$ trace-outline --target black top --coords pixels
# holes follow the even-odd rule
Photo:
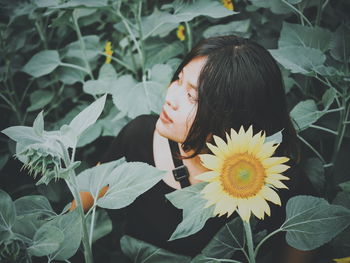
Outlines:
[[[166,198],[165,195],[175,190],[162,180],[149,190],[137,198],[131,205],[127,207],[126,224],[126,234],[168,250],[177,253],[190,256],[194,256],[200,252],[227,220],[224,216],[209,219],[202,230],[191,236],[171,241],[167,241],[178,225],[182,220],[182,211],[173,206]],[[101,161],[106,162],[118,159],[124,156],[128,162],[133,161],[145,162],[150,165],[155,166],[153,155],[153,134],[158,116],[152,115],[142,115],[133,120],[125,126],[111,144],[109,151],[107,151]],[[280,189],[278,192],[282,201],[282,208],[270,203],[272,217],[265,216],[267,218],[259,223],[258,228],[268,228],[269,232],[280,226],[285,216],[284,213],[286,200],[292,195],[296,195],[299,191],[296,191],[297,176],[292,175],[292,179],[286,182],[290,190]],[[291,177],[290,173],[285,175]],[[237,212],[232,215],[237,216]],[[175,154],[172,149],[172,154]]]

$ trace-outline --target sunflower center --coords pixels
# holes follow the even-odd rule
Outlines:
[[[247,153],[240,153],[234,155],[227,159],[225,161],[222,167],[221,174],[221,182],[224,190],[230,195],[234,197],[243,198],[248,198],[256,195],[260,191],[264,184],[265,178],[266,177],[265,170],[260,161],[253,156]]]

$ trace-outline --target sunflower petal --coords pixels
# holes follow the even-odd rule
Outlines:
[[[227,150],[227,145],[225,141],[219,137],[215,135],[214,134],[213,138],[217,147],[221,150],[221,151],[226,153],[228,149]]]
[[[288,189],[288,187],[283,183],[278,180],[276,180],[270,177],[267,177],[265,180],[266,183],[270,184],[275,187],[277,188],[281,188]]]
[[[201,154],[199,156],[203,165],[204,166],[209,169],[212,170],[219,170],[221,163],[221,161],[217,156],[209,154]]]
[[[215,178],[219,176],[219,174],[215,171],[207,171],[209,172],[205,172],[196,176],[195,175],[195,179],[205,181],[211,181]]]
[[[242,219],[243,220],[247,222],[249,222],[250,217],[251,213],[251,211],[247,201],[247,199],[240,199],[238,203],[238,209],[237,211]]]
[[[270,141],[268,142],[263,144],[261,148],[260,152],[257,153],[257,157],[261,160],[263,160],[272,156],[276,149],[279,145],[275,145],[275,143],[274,141]]]
[[[262,197],[263,196],[266,200],[270,201],[275,204],[281,206],[281,202],[280,198],[276,192],[270,188],[266,186],[261,190]]]
[[[210,149],[213,154],[219,157],[223,158],[225,157],[225,153],[222,150],[222,149],[215,146],[209,143],[207,143],[207,147]]]
[[[286,162],[289,161],[289,158],[285,157],[272,157],[262,160],[262,163],[265,168],[268,168],[278,164],[281,164]]]
[[[290,178],[282,175],[280,174],[269,174],[268,177],[278,180],[290,180]]]
[[[266,170],[267,174],[276,174],[281,173],[285,171],[290,168],[290,166],[282,164],[278,165],[276,165],[272,167],[271,167]]]

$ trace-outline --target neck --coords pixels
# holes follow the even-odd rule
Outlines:
[[[186,165],[190,174],[189,179],[191,183],[192,184],[194,184],[202,181],[195,179],[195,175],[196,176],[207,171],[208,171],[208,169],[204,167],[201,163],[200,159],[198,155],[195,155],[194,157],[182,160],[185,166]],[[180,143],[179,142],[179,147],[181,156],[189,156],[194,153],[192,152],[194,151],[184,152],[183,150]]]

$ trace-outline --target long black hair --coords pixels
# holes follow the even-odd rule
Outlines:
[[[283,79],[279,68],[275,60],[265,48],[251,40],[236,36],[223,36],[205,39],[198,43],[184,59],[174,74],[172,81],[176,80],[183,67],[196,57],[205,57],[206,61],[199,76],[198,83],[198,107],[194,122],[190,129],[186,139],[182,145],[184,151],[194,151],[188,158],[192,157],[200,153],[207,152],[206,142],[212,142],[212,134],[224,138],[226,133],[232,128],[238,131],[242,124],[246,130],[252,124],[254,133],[264,130],[268,136],[282,130],[283,140],[279,148],[282,153],[292,157],[298,157],[296,133],[291,121],[287,110]]]

